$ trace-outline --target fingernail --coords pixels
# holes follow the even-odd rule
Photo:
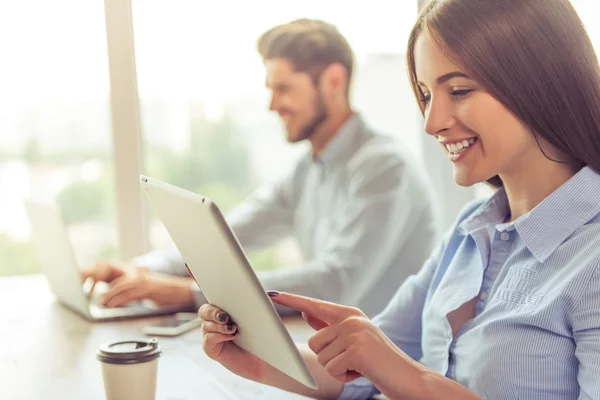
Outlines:
[[[230,322],[226,324],[226,328],[228,331],[232,331],[234,328],[234,324],[231,322]]]
[[[270,290],[266,292],[270,297],[274,297],[280,294],[281,293],[275,290]]]
[[[224,312],[220,312],[217,316],[218,320],[223,323],[227,321],[228,317],[228,315]]]

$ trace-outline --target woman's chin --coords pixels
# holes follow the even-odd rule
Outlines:
[[[481,182],[485,180],[476,176],[468,170],[458,169],[454,168],[454,179],[456,183],[460,186],[465,187],[469,187]]]

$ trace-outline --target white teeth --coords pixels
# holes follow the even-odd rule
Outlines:
[[[457,154],[461,152],[472,145],[476,142],[476,138],[472,138],[467,140],[466,139],[461,142],[454,143],[450,144],[446,144],[446,148],[448,152],[455,154]]]

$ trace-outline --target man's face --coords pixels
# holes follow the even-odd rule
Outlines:
[[[293,143],[308,139],[313,133],[327,118],[328,113],[318,88],[311,77],[305,72],[296,72],[292,63],[284,59],[277,58],[267,60],[265,64],[267,72],[266,86],[273,92],[269,109],[278,113],[285,124],[288,142]]]

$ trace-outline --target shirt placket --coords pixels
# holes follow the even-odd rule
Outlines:
[[[476,316],[482,313],[489,299],[491,290],[498,275],[505,264],[514,240],[515,232],[514,231],[500,231],[496,229],[491,247],[490,262],[484,273],[484,277],[481,288],[479,298],[476,305]]]
[[[482,313],[489,299],[490,292],[498,275],[505,263],[507,259],[514,240],[515,231],[499,231],[495,228],[493,239],[487,243],[483,241],[484,237],[475,238],[478,248],[483,252],[490,246],[489,258],[486,266],[484,261],[484,266],[482,284],[479,293],[479,297],[476,303],[474,317]],[[458,332],[451,342],[449,349],[449,366],[446,376],[452,379],[456,379],[456,364],[453,352],[456,345],[456,342],[464,330],[466,323]],[[482,260],[487,260],[483,256]]]

